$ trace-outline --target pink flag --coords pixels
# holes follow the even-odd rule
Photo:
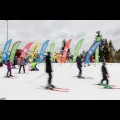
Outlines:
[[[70,46],[72,39],[68,40],[65,46],[62,58],[62,63],[65,63],[66,62],[66,58],[67,56],[68,50]]]
[[[22,56],[23,59],[24,57],[25,59],[26,55],[33,43],[34,42],[31,42],[27,44],[24,48],[18,61],[19,64],[20,61]]]

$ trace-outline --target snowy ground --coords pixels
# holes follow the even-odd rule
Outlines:
[[[106,89],[102,89],[103,87],[95,85],[96,84],[100,82],[101,78],[101,64],[97,64],[96,67],[93,63],[91,66],[83,68],[83,76],[94,78],[92,79],[79,79],[74,76],[78,75],[78,71],[76,67],[76,64],[69,64],[65,63],[67,64],[62,64],[60,67],[60,64],[53,64],[53,84],[58,87],[63,88],[69,88],[70,90],[71,91],[65,93],[61,92],[43,90],[39,89],[41,85],[42,86],[45,86],[47,83],[47,75],[45,72],[45,64],[40,64],[39,69],[41,70],[37,72],[29,71],[28,70],[28,65],[26,69],[26,74],[18,74],[18,69],[15,69],[11,72],[13,72],[13,76],[17,76],[13,79],[3,77],[6,75],[6,65],[2,68],[0,68],[0,98],[6,98],[6,100],[120,100],[120,89],[114,89],[110,90]],[[110,84],[113,85],[117,85],[117,88],[120,88],[120,64],[107,64],[107,67],[110,74]]]

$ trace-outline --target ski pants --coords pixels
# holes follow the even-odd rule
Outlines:
[[[50,72],[48,73],[49,77],[48,80],[48,84],[52,84],[52,73]]]
[[[24,65],[20,65],[19,72],[20,74],[21,70],[22,66],[23,68],[24,74],[25,72],[25,66]]]

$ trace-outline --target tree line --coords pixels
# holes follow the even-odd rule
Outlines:
[[[99,36],[103,42],[102,43],[99,47],[99,59],[101,63],[103,59],[107,62],[111,63],[115,63],[120,62],[120,49],[116,50],[113,44],[112,40],[109,40],[105,38],[104,39],[101,33],[101,31],[97,31],[96,33],[94,43],[96,41]],[[66,44],[66,40],[64,39],[62,42],[62,46],[60,52],[61,56],[62,56],[64,49],[64,48]],[[73,57],[73,56],[70,51],[70,47],[68,51],[67,60],[74,58]],[[81,54],[85,57],[88,51],[83,50],[83,52]],[[94,57],[95,60],[95,52],[92,57]]]

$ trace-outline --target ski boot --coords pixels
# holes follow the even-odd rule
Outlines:
[[[51,86],[53,89],[56,88],[55,86],[51,84]]]
[[[45,86],[45,89],[52,90],[53,90],[53,86],[52,88],[51,84],[48,84],[46,88]]]
[[[80,78],[84,78],[80,73],[79,76],[76,77]]]
[[[108,85],[106,85],[105,88],[108,89],[112,89],[112,87]]]
[[[80,74],[76,77],[81,78],[81,74]]]
[[[5,76],[5,78],[9,78],[9,76]]]
[[[9,77],[13,77],[11,74]]]
[[[103,86],[107,86],[103,83],[99,83],[98,85]]]

